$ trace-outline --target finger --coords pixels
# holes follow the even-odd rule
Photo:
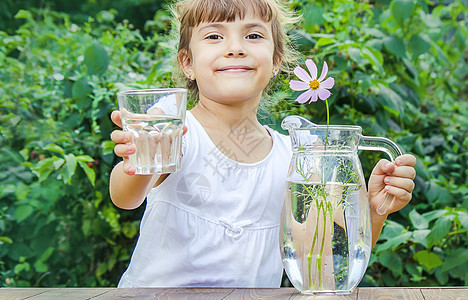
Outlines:
[[[122,128],[122,122],[120,112],[121,111],[115,110],[113,111],[112,111],[111,115],[111,119],[114,123],[115,124],[120,127]]]
[[[184,126],[183,131],[183,135],[185,135],[188,129],[187,126]]]
[[[394,169],[395,168],[395,164],[385,159],[381,159],[376,165],[373,170],[372,173],[374,175],[390,175]]]
[[[111,134],[111,140],[115,143],[119,144],[123,144],[132,142],[132,137],[131,133],[120,130],[114,130]]]
[[[136,168],[130,164],[128,159],[124,159],[123,166],[123,171],[128,175],[134,175],[136,172]]]
[[[403,189],[410,193],[414,190],[415,185],[412,179],[396,177],[387,176],[384,181],[387,186],[392,186],[398,188]]]
[[[395,164],[398,166],[409,166],[414,167],[416,163],[416,157],[410,154],[406,154],[400,156],[395,159]]]
[[[385,189],[387,193],[394,196],[395,197],[394,202],[396,201],[401,205],[397,205],[400,207],[394,207],[398,209],[398,210],[404,207],[412,198],[412,193],[409,192],[404,189],[392,186],[386,186]]]
[[[393,171],[390,173],[387,174],[393,177],[395,177],[408,178],[412,180],[415,178],[416,174],[416,172],[414,168],[409,166],[397,166],[399,167],[395,167]]]
[[[136,153],[136,148],[135,144],[117,144],[114,148],[114,152],[116,155],[125,159],[127,159],[129,155]]]

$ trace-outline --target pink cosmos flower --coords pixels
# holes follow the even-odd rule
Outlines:
[[[309,73],[302,68],[298,66],[294,69],[294,74],[301,80],[291,80],[289,84],[290,88],[295,91],[306,91],[299,96],[296,100],[297,102],[302,103],[309,101],[309,103],[316,102],[319,98],[322,100],[326,100],[331,94],[329,90],[334,86],[334,78],[330,77],[326,79],[325,78],[328,72],[328,67],[326,62],[324,62],[321,74],[317,80],[317,74],[318,72],[316,64],[310,59],[306,59],[305,63],[309,72]]]

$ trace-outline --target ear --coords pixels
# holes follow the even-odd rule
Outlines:
[[[190,55],[185,51],[181,51],[178,55],[178,59],[179,63],[180,64],[185,75],[188,77],[191,76],[193,80],[194,79],[192,63],[192,59]]]
[[[278,59],[273,61],[273,72],[276,74],[278,74],[279,71],[281,66],[282,60],[281,58]]]

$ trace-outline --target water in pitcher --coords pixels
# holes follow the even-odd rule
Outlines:
[[[288,182],[288,187],[285,198],[285,206],[283,210],[283,219],[281,231],[281,248],[285,269],[292,284],[304,294],[316,294],[320,293],[347,294],[351,292],[360,281],[368,264],[371,242],[368,217],[366,208],[367,200],[365,187],[357,184],[349,184],[340,182],[323,184],[319,182],[301,181],[297,182]]]
[[[123,127],[131,133],[133,138],[132,142],[136,145],[137,149],[136,153],[129,156],[129,161],[131,165],[136,166],[137,170],[136,174],[170,173],[177,170],[177,158],[181,155],[180,150],[180,146],[183,129],[183,123],[181,118],[172,116],[164,115],[130,114],[123,116],[122,121]]]

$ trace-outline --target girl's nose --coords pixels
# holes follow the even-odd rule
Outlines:
[[[228,57],[244,57],[245,55],[245,51],[241,49],[237,49],[235,50],[232,49],[228,51],[227,54]]]
[[[242,57],[246,56],[246,52],[243,48],[242,43],[242,41],[235,39],[237,40],[231,40],[231,41],[227,46],[226,52],[226,56],[231,57]]]

